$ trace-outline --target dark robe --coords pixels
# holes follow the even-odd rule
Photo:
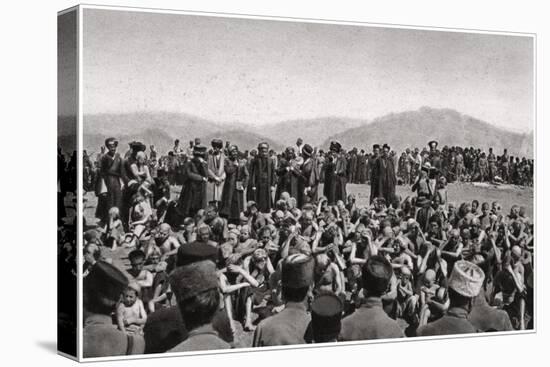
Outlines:
[[[367,168],[368,166],[368,178],[370,182],[371,187],[370,188],[370,203],[372,204],[375,198],[378,197],[379,191],[379,184],[378,173],[376,169],[377,163],[380,157],[373,155],[368,161]]]
[[[295,198],[297,202],[301,201],[301,194],[299,190],[300,173],[294,165],[294,161],[289,161],[286,159],[282,159],[279,161],[279,165],[276,170],[277,178],[277,184],[275,196],[275,201],[279,200],[283,192],[289,193],[291,197]],[[286,169],[290,167],[290,170]]]
[[[329,205],[335,204],[338,200],[342,200],[345,202],[347,198],[346,190],[347,178],[347,160],[343,154],[336,155],[334,170],[335,174],[332,176],[332,180],[331,187],[333,194],[332,194],[334,202],[332,204],[329,200]]]
[[[269,213],[273,205],[272,198],[271,189],[276,183],[276,172],[274,162],[271,158],[265,157],[257,157],[251,162],[250,177],[251,183],[249,184],[250,188],[255,187],[256,189],[251,194],[251,200],[254,200],[257,204],[258,210],[264,213]]]
[[[363,154],[359,154],[357,157],[357,182],[361,184],[364,184],[367,180],[367,157]]]
[[[383,197],[388,205],[392,202],[395,196],[396,180],[394,164],[392,157],[379,157],[375,164],[373,173],[373,177],[377,183],[376,190],[371,191],[371,200],[373,192],[375,194],[374,198]]]
[[[348,172],[348,181],[351,183],[357,183],[357,174],[358,158],[357,154],[353,153],[351,153],[349,157],[349,161],[348,163],[349,167]]]
[[[103,213],[98,213],[100,219],[104,221],[108,221],[108,210],[113,207],[118,207],[122,216],[123,212],[123,195],[121,183],[126,181],[126,174],[123,165],[123,161],[119,154],[115,152],[115,155],[104,154],[101,158],[100,165],[100,175],[103,179],[107,189],[107,194],[105,202],[105,208],[107,212]]]
[[[318,196],[318,186],[320,179],[319,167],[316,159],[311,158],[305,160],[301,167],[301,178],[299,183],[300,201],[298,201],[298,207],[302,208],[303,204],[308,203],[313,203],[317,202]],[[307,195],[303,194],[306,187],[310,189]]]
[[[335,192],[333,188],[335,183],[335,178],[334,180],[335,174],[334,175],[335,167],[335,163],[333,159],[328,159],[328,157],[325,161],[324,170],[324,181],[323,194],[327,199],[328,205],[334,205],[335,201],[334,196]]]
[[[178,211],[181,216],[188,217],[193,217],[197,211],[206,207],[207,203],[206,196],[207,184],[204,178],[208,178],[208,169],[206,161],[200,162],[198,158],[194,158],[186,164],[185,173],[185,180],[182,191],[179,198],[178,205]]]
[[[227,158],[224,163],[224,168],[226,176],[223,187],[220,206],[220,216],[226,218],[231,222],[238,222],[240,214],[244,209],[244,188],[248,187],[249,175],[248,170],[245,163],[237,160],[233,161]],[[239,180],[242,184],[242,189],[237,189],[237,183]]]

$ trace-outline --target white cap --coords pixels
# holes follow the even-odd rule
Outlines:
[[[478,266],[470,262],[464,260],[460,260],[455,263],[449,279],[449,287],[458,293],[466,297],[476,297],[479,293],[485,277],[483,270]]]

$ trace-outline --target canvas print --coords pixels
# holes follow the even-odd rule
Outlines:
[[[84,358],[311,345],[446,336],[533,330],[535,322],[534,297],[534,35],[413,28],[238,16],[84,7],[82,11],[82,94],[83,252],[93,254],[83,261],[83,314],[82,349]]]

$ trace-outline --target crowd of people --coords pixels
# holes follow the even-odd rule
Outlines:
[[[348,153],[334,140],[326,153],[298,140],[296,145],[277,155],[265,142],[249,153],[219,139],[212,140],[210,150],[196,138],[187,149],[180,149],[178,140],[167,156],[158,158],[155,148],[131,141],[129,151],[121,157],[116,138],[109,138],[95,163],[86,154],[84,165],[89,173],[83,182],[97,197],[97,226],[84,232],[84,304],[85,310],[84,357],[266,346],[533,329],[533,223],[521,202],[505,211],[500,202],[447,197],[447,183],[454,181],[487,181],[532,185],[533,160],[515,160],[505,152],[499,157],[472,148],[444,147],[440,152],[434,140],[423,150],[406,151],[399,159],[387,144],[375,145],[370,156],[351,148]],[[359,205],[347,184],[370,183],[369,204]],[[104,255],[103,247],[128,255],[131,268],[125,269]],[[411,195],[401,198],[395,191],[398,184],[410,185]],[[251,345],[237,337],[241,331],[254,333]]]

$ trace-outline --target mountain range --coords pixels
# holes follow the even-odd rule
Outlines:
[[[506,130],[451,109],[436,109],[428,107],[423,107],[417,110],[393,113],[371,120],[356,119],[340,117],[326,117],[311,119],[298,119],[263,125],[249,125],[242,123],[219,123],[188,114],[158,112],[119,114],[101,114],[85,115],[83,120],[84,148],[90,152],[97,152],[107,137],[116,136],[121,143],[121,151],[126,152],[128,141],[139,140],[148,145],[155,144],[159,153],[164,154],[172,148],[175,139],[180,139],[180,146],[185,148],[194,137],[200,137],[203,144],[208,145],[213,138],[221,138],[239,146],[240,150],[254,149],[260,141],[267,141],[274,150],[281,151],[286,146],[294,146],[297,138],[301,136],[305,143],[327,149],[331,140],[338,140],[346,150],[355,147],[369,151],[374,143],[388,143],[397,153],[408,147],[425,147],[428,141],[435,139],[440,143],[440,147],[447,145],[473,146],[483,148],[493,147],[496,153],[500,154],[507,147],[510,154],[532,157],[534,141],[533,132],[523,134]],[[74,118],[60,117],[58,121],[58,144],[65,150],[74,150]]]

